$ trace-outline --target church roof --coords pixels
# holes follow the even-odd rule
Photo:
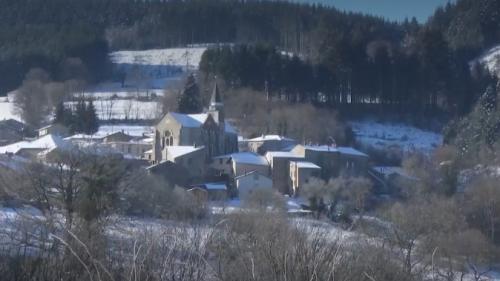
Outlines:
[[[293,139],[278,135],[261,135],[263,136],[247,140],[249,142],[253,142],[270,141],[294,141]]]
[[[181,126],[189,128],[198,128],[202,126],[206,121],[209,115],[208,113],[194,114],[184,114],[172,112],[170,114],[175,120],[181,124]],[[237,132],[235,128],[226,121],[225,124],[225,132],[228,133],[237,134]]]
[[[174,159],[181,156],[185,155],[204,149],[204,146],[197,147],[193,146],[167,146],[167,153]]]
[[[184,114],[172,112],[169,114],[176,120],[184,127],[195,128],[200,127],[204,122],[208,116],[206,114]],[[202,120],[203,115],[205,115],[204,118],[203,123]]]

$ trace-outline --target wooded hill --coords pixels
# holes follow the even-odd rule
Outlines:
[[[333,8],[268,1],[196,0],[183,1],[77,0],[0,0],[0,41],[2,45],[0,56],[0,92],[4,93],[19,86],[25,73],[31,68],[37,66],[48,70],[56,80],[69,79],[66,58],[79,57],[85,66],[84,79],[93,82],[110,77],[107,56],[108,50],[170,47],[201,43],[235,43],[248,46],[234,49],[230,52],[219,50],[205,57],[205,70],[223,74],[233,67],[242,64],[248,69],[245,73],[236,73],[237,77],[224,77],[239,85],[262,89],[267,80],[271,91],[288,91],[298,101],[316,101],[318,90],[324,94],[325,105],[333,106],[351,101],[354,105],[378,103],[374,107],[404,112],[411,110],[418,112],[441,111],[454,114],[467,112],[478,93],[484,89],[484,75],[477,71],[470,75],[468,62],[490,46],[500,41],[499,1],[490,0],[462,0],[438,10],[428,23],[420,25],[414,20],[396,23],[370,16],[340,12]],[[301,59],[285,59],[276,55],[279,50],[298,55]],[[261,72],[263,60],[272,60],[264,65],[275,67]],[[280,79],[268,72],[284,70]],[[226,54],[223,60],[218,52]]]

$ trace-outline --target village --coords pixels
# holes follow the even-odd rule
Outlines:
[[[223,97],[216,82],[211,94],[207,111],[194,114],[183,114],[169,111],[154,127],[124,127],[108,125],[101,126],[95,134],[90,135],[80,134],[70,135],[68,128],[60,124],[52,124],[38,129],[34,138],[25,138],[27,127],[22,123],[12,119],[0,121],[1,140],[0,155],[0,163],[10,168],[31,161],[48,161],[50,154],[65,150],[82,149],[96,153],[121,155],[125,161],[145,170],[149,173],[163,178],[170,184],[184,188],[202,203],[226,203],[244,199],[253,193],[263,190],[271,191],[292,200],[295,212],[299,211],[307,213],[308,199],[301,195],[301,189],[314,178],[326,181],[338,177],[369,177],[377,184],[382,187],[387,185],[392,175],[409,178],[400,167],[371,167],[369,156],[355,148],[337,146],[334,139],[327,143],[318,144],[308,143],[301,143],[285,136],[275,135],[264,135],[254,138],[246,139],[238,135],[238,129],[225,119],[225,111]]]

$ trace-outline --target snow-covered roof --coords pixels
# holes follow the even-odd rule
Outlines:
[[[227,190],[227,186],[223,183],[205,183],[207,184],[202,184],[205,186],[207,190]]]
[[[197,128],[202,126],[206,121],[209,115],[208,113],[194,114],[184,114],[173,112],[168,113],[178,122],[184,127],[191,128]],[[237,134],[237,131],[229,122],[225,121],[225,132],[228,133]]]
[[[184,127],[193,128],[197,128],[201,126],[204,122],[204,121],[202,123],[202,116],[199,115],[204,115],[204,119],[205,121],[207,117],[207,114],[184,114],[173,112],[168,113],[178,122]]]
[[[303,147],[307,150],[317,151],[322,152],[338,152],[342,154],[354,155],[359,156],[367,157],[369,156],[364,153],[359,151],[351,147],[338,147],[326,145],[307,145]]]
[[[307,150],[317,151],[324,152],[338,152],[337,148],[335,146],[323,145],[306,145],[303,147]]]
[[[40,138],[36,139],[32,141],[23,141],[11,144],[6,146],[0,147],[0,153],[4,154],[6,153],[10,153],[17,154],[20,150],[25,149],[34,149],[47,150],[51,150],[55,148],[67,147],[70,145],[59,137],[54,135],[49,134]]]
[[[214,158],[214,159],[227,158],[231,158],[234,162],[244,164],[261,165],[265,165],[265,166],[269,165],[269,164],[265,157],[262,156],[255,153],[249,152],[240,152],[238,153],[234,153],[232,154],[215,157]]]
[[[337,149],[340,153],[345,154],[360,156],[364,157],[368,157],[368,155],[351,147],[337,147]]]
[[[303,158],[305,157],[296,154],[292,152],[280,151],[270,151],[266,153],[266,158]]]
[[[312,162],[302,161],[294,161],[295,165],[299,168],[310,169],[320,169],[322,168]]]
[[[257,175],[270,179],[269,177],[263,174],[256,170],[252,171],[248,173],[243,174],[239,176],[235,177],[235,179],[239,179],[250,176],[255,174],[259,174]]]
[[[174,159],[181,156],[185,155],[204,149],[204,146],[197,147],[193,146],[169,146],[167,147],[166,147],[168,155],[172,157]]]
[[[249,142],[253,142],[270,141],[272,140],[277,141],[295,141],[293,139],[278,135],[263,135],[260,137],[250,139],[246,140]]]

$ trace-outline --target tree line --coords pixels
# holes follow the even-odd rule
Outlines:
[[[39,66],[49,71],[57,81],[65,75],[61,65],[68,58],[80,58],[87,68],[90,83],[110,76],[107,60],[108,49],[138,49],[168,47],[211,42],[217,43],[264,44],[298,56],[305,61],[304,65],[295,59],[285,63],[274,54],[257,54],[260,64],[264,58],[272,60],[269,64],[286,68],[288,78],[268,82],[272,90],[291,81],[291,97],[298,91],[303,98],[315,99],[319,88],[330,105],[349,102],[355,105],[377,104],[376,107],[393,108],[400,111],[438,109],[453,113],[466,113],[477,96],[477,77],[470,75],[468,62],[486,48],[499,41],[498,29],[500,21],[495,12],[499,9],[497,1],[487,0],[476,1],[462,0],[439,9],[427,23],[422,25],[411,19],[401,23],[389,22],[379,18],[353,13],[341,12],[333,8],[316,5],[295,4],[279,1],[242,1],[222,0],[158,1],[92,0],[88,1],[70,0],[27,1],[2,0],[0,38],[4,44],[0,58],[0,83],[3,92],[15,88],[22,80],[23,75],[33,66]],[[252,67],[252,72],[239,74],[242,83],[249,79],[260,88],[264,87],[263,77],[254,71],[259,67]],[[256,52],[251,45],[247,56],[238,54],[240,58],[255,59]],[[229,59],[226,63],[242,63],[241,59]],[[246,67],[254,65],[252,61],[243,61]]]

